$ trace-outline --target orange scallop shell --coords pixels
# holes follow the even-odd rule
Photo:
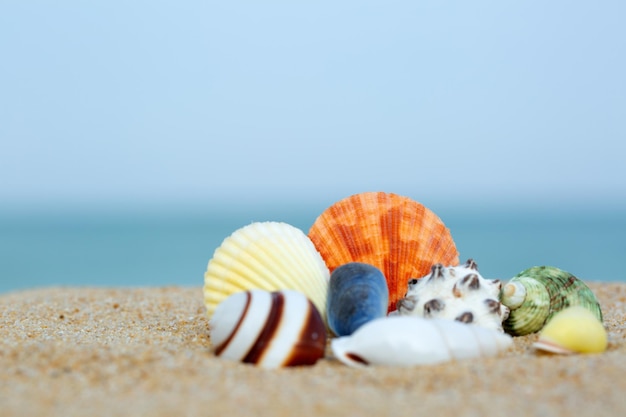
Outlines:
[[[422,277],[428,274],[433,264],[440,263],[450,266],[455,266],[459,264],[458,252],[449,230],[437,215],[421,204],[408,198],[391,193],[379,192],[367,192],[353,195],[337,202],[325,210],[316,220],[307,234],[332,272],[337,267],[350,262],[364,262],[375,266],[381,270],[385,276],[389,287],[389,312],[396,310],[396,302],[405,295],[409,279]]]

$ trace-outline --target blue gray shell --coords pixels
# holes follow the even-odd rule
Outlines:
[[[366,263],[352,262],[343,265],[335,269],[330,277],[326,312],[329,329],[337,336],[346,336],[351,334],[362,325],[374,319],[386,316],[389,296],[386,279],[381,271],[374,266]]]

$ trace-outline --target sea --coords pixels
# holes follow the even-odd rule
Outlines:
[[[279,221],[286,222],[307,232],[321,211],[321,207],[292,207],[281,205],[260,208],[245,206],[162,210],[52,210],[0,211],[0,293],[55,286],[106,287],[163,287],[168,286],[201,287],[208,262],[224,239],[239,228],[256,221]],[[460,254],[461,261],[471,258],[477,262],[481,274],[486,278],[507,280],[526,268],[539,265],[549,265],[561,268],[586,281],[613,282],[626,282],[626,274],[623,266],[626,252],[626,210],[611,207],[575,210],[521,210],[480,208],[464,210],[451,206],[434,210],[450,230]]]

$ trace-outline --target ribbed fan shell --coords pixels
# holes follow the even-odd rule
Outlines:
[[[379,192],[365,192],[348,197],[334,204],[324,211],[316,220],[309,231],[308,235],[323,258],[331,272],[337,267],[350,262],[361,262],[373,265],[380,269],[386,277],[389,289],[389,312],[396,310],[396,302],[405,295],[408,279],[426,276],[433,264],[441,263],[447,266],[455,266],[459,264],[458,252],[449,230],[436,214],[421,204],[408,198],[391,193]]]
[[[323,316],[326,309],[327,290],[330,273],[322,258],[308,237],[299,229],[286,223],[274,222],[256,222],[237,230],[216,249],[205,273],[204,297],[208,316],[211,317],[217,305],[235,292],[256,289],[271,291],[290,289],[301,292],[309,298]]]

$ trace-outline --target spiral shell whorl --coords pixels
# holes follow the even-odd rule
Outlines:
[[[569,273],[554,267],[546,266],[536,266],[523,271],[509,281],[509,284],[518,283],[524,286],[526,290],[526,295],[523,303],[516,308],[509,305],[510,301],[505,294],[506,285],[501,294],[501,302],[511,308],[510,316],[503,324],[504,330],[508,333],[514,335],[523,335],[536,332],[542,329],[545,324],[556,313],[570,306],[579,305],[589,309],[602,323],[602,315],[600,306],[594,294],[580,279]]]
[[[508,319],[503,322],[503,327],[506,333],[517,335],[522,335],[534,332],[542,328],[549,315],[550,309],[550,295],[545,285],[541,282],[529,277],[517,277],[513,279],[504,287],[501,302],[511,309]],[[525,295],[522,303],[515,307],[514,306],[518,304],[516,295],[510,296],[506,296],[506,290],[511,288],[510,285],[515,285],[516,289],[522,286],[525,290]],[[519,289],[515,292],[520,293]]]

